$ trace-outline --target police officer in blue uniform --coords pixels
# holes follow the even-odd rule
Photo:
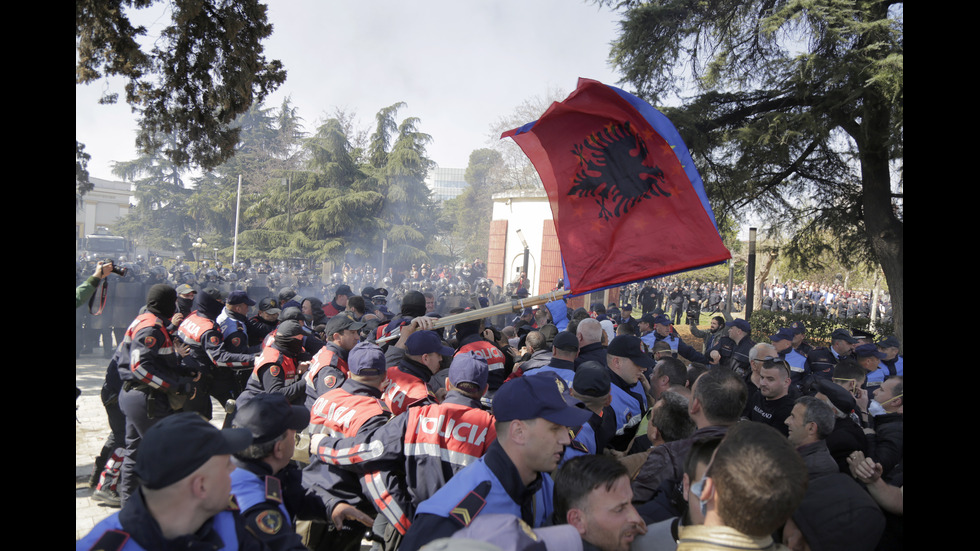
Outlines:
[[[608,367],[611,384],[611,406],[615,413],[616,423],[616,433],[609,443],[609,447],[625,452],[639,428],[641,420],[648,408],[647,394],[643,382],[647,371],[653,368],[655,362],[651,356],[643,352],[640,339],[630,335],[619,335],[610,342],[608,349]]]
[[[561,331],[554,338],[552,344],[552,356],[547,365],[523,371],[524,376],[546,372],[553,372],[557,374],[571,386],[576,373],[575,360],[579,351],[579,343],[575,334],[569,331]]]
[[[882,359],[880,367],[888,371],[887,376],[892,376],[896,375],[903,376],[904,372],[903,365],[903,357],[900,353],[900,343],[896,337],[889,336],[876,343],[879,351],[885,354],[885,358]]]
[[[502,385],[494,397],[493,412],[497,422],[497,439],[482,458],[463,469],[433,496],[420,504],[413,522],[402,542],[400,551],[415,551],[430,541],[447,536],[469,525],[476,516],[482,513],[504,513],[518,516],[534,528],[551,524],[554,509],[553,498],[553,483],[549,473],[555,469],[571,439],[569,428],[581,427],[591,416],[591,412],[576,407],[577,400],[571,397],[563,380],[548,373],[535,376],[519,377]]]
[[[807,370],[807,357],[801,354],[794,349],[792,343],[795,333],[792,328],[781,328],[777,333],[770,336],[770,339],[780,358],[786,362],[790,369],[790,374],[793,385],[800,387],[804,379],[811,374]]]
[[[611,386],[609,370],[604,366],[595,362],[587,362],[578,367],[572,381],[571,394],[582,402],[581,407],[588,409],[592,415],[576,434],[571,445],[566,448],[561,464],[580,455],[601,454],[616,433],[616,415],[610,404],[611,398]]]
[[[384,472],[392,471],[395,477],[405,480],[412,504],[406,514],[413,515],[418,505],[431,497],[457,473],[483,456],[496,437],[493,415],[482,409],[480,398],[487,388],[488,364],[484,358],[474,353],[461,353],[453,358],[447,381],[448,391],[442,403],[426,403],[411,407],[377,429],[361,432],[349,439],[323,438],[313,452],[321,462],[339,466],[362,475],[376,473],[377,487],[384,488]],[[406,527],[389,525],[383,533],[385,550],[395,550],[398,546]]]
[[[237,397],[242,390],[236,372],[241,371],[250,372],[254,361],[254,354],[233,351],[233,342],[225,340],[217,320],[225,308],[222,302],[223,293],[215,288],[208,288],[194,296],[193,313],[181,321],[178,332],[179,339],[190,347],[191,353],[184,362],[203,374],[197,385],[197,395],[190,400],[186,407],[187,411],[196,411],[208,419],[212,417],[212,396],[222,405]]]
[[[223,338],[225,350],[232,353],[249,354],[254,355],[261,352],[261,344],[250,345],[248,312],[250,307],[257,304],[242,290],[237,290],[230,293],[221,312],[216,319]],[[236,396],[243,390],[252,369],[245,368],[235,371],[237,385],[234,391]]]
[[[232,461],[236,468],[232,473],[232,490],[248,530],[275,550],[305,550],[301,537],[295,533],[294,523],[297,518],[325,518],[326,512],[321,500],[307,497],[302,484],[302,471],[291,462],[296,443],[296,433],[309,425],[310,413],[302,406],[292,406],[282,394],[261,393],[246,402],[236,411],[234,426],[249,430],[253,438],[252,445],[233,454]]]
[[[219,430],[195,413],[184,412],[171,415],[155,424],[145,434],[136,463],[136,472],[142,485],[119,511],[97,524],[89,534],[76,543],[76,550],[102,549],[106,550],[205,549],[268,549],[245,529],[240,517],[232,507],[230,474],[233,469],[230,454],[243,449],[251,443],[252,437],[247,429],[233,429]]]
[[[831,345],[827,347],[816,348],[807,355],[806,371],[819,378],[831,379],[836,365],[844,358],[853,357],[853,347],[858,341],[845,329],[840,328],[833,331],[831,335]]]
[[[886,355],[878,349],[877,345],[873,344],[862,344],[855,347],[853,352],[857,361],[867,373],[866,380],[866,388],[869,390],[877,389],[889,375],[888,369],[882,366],[880,362],[884,359]]]
[[[659,342],[665,342],[669,345],[673,355],[678,355],[692,362],[696,362],[706,364],[710,363],[708,358],[683,341],[676,331],[673,327],[669,318],[664,315],[653,316],[652,319],[644,315],[640,322],[645,322],[651,327],[652,331],[640,337],[647,345],[651,351],[654,345]]]

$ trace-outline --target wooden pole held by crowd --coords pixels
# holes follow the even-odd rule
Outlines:
[[[560,299],[569,294],[570,290],[560,290],[522,299],[517,299],[484,308],[476,309],[454,314],[436,319],[432,326],[433,329],[482,319],[497,315],[521,311],[526,308],[543,304]],[[399,338],[401,331],[397,331],[391,335],[375,341],[380,344]]]

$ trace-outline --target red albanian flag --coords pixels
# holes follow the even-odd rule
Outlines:
[[[566,289],[578,294],[717,264],[732,257],[720,238],[702,183],[688,151],[673,125],[664,115],[636,96],[590,79],[579,79],[577,89],[561,103],[554,103],[538,120],[502,134],[501,138],[512,137],[530,159],[541,178],[549,198],[566,272]]]

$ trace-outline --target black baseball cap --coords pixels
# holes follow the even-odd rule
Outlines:
[[[203,293],[206,294],[212,298],[217,301],[222,302],[227,298],[228,294],[215,287],[209,287],[205,289],[204,288]]]
[[[376,344],[369,342],[360,342],[348,353],[348,366],[351,373],[357,375],[370,376],[385,375],[387,367],[384,353]]]
[[[233,305],[241,304],[243,303],[252,306],[257,303],[249,297],[245,291],[241,290],[235,290],[230,293],[227,298],[226,304]]]
[[[866,357],[875,357],[879,359],[884,359],[887,355],[879,350],[876,344],[864,344],[859,346],[855,347],[854,352],[855,356],[859,358]]]
[[[560,350],[571,352],[577,352],[579,349],[579,343],[575,334],[569,331],[560,331],[555,337],[552,344],[553,348],[556,348]]]
[[[899,340],[894,336],[889,336],[877,342],[877,346],[884,348],[891,348],[889,347],[899,348],[900,344]]]
[[[253,396],[238,406],[233,423],[235,427],[248,429],[252,435],[254,444],[260,444],[274,440],[284,433],[289,429],[300,431],[308,426],[311,416],[304,406],[292,406],[283,394],[260,393]]]
[[[337,333],[341,333],[345,330],[351,330],[358,331],[367,325],[366,323],[357,321],[342,312],[332,317],[327,323],[324,332],[328,340],[332,339],[333,334]]]
[[[607,352],[609,355],[628,358],[641,368],[648,369],[653,367],[656,364],[652,357],[644,352],[642,346],[642,342],[639,338],[632,335],[619,335],[612,340],[607,348]]]
[[[667,326],[671,325],[671,321],[665,314],[660,314],[655,316],[651,325],[655,324],[659,324]]]
[[[586,361],[576,368],[572,386],[575,391],[580,395],[595,397],[602,397],[609,394],[611,389],[611,380],[608,369],[600,363],[593,361]]]
[[[448,378],[451,384],[460,388],[464,388],[462,385],[470,384],[478,389],[483,389],[487,386],[488,378],[488,365],[486,360],[482,357],[472,352],[465,352],[456,355],[453,359],[448,372]]]
[[[438,334],[432,331],[424,330],[419,330],[414,332],[406,339],[405,344],[407,354],[414,356],[419,356],[431,353],[437,353],[445,357],[451,357],[457,352],[453,348],[443,344]]]
[[[281,313],[281,309],[278,307],[278,303],[275,299],[267,297],[263,299],[259,302],[258,309],[260,311],[266,312],[270,314],[276,314]]]
[[[779,340],[787,340],[791,341],[797,333],[794,332],[792,328],[780,328],[777,332],[769,337],[771,341],[775,342]]]
[[[751,327],[750,323],[745,320],[740,318],[737,318],[730,321],[726,322],[726,326],[731,327],[736,327],[743,331],[747,333],[751,333]]]
[[[141,441],[135,464],[135,472],[144,487],[151,489],[161,489],[178,482],[198,469],[214,456],[231,454],[247,448],[253,441],[251,431],[243,428],[218,429],[196,413],[181,412],[172,414],[159,421],[147,430]]]
[[[404,313],[405,308],[413,306],[424,309],[425,307],[425,297],[420,291],[409,291],[403,296],[401,305]]]

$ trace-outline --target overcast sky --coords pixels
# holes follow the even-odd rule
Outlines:
[[[465,168],[471,151],[488,145],[490,126],[529,98],[543,97],[556,88],[570,94],[580,76],[615,85],[618,79],[608,62],[610,44],[618,32],[618,15],[583,0],[365,0],[354,2],[299,0],[273,0],[269,2],[269,18],[275,30],[266,43],[266,58],[282,60],[289,76],[283,86],[265,102],[265,107],[278,107],[284,97],[289,95],[308,132],[337,107],[356,112],[360,124],[372,126],[377,110],[402,100],[407,105],[398,114],[398,120],[411,116],[420,118],[420,130],[434,137],[427,154],[443,168]],[[111,163],[135,158],[135,119],[126,103],[107,107],[96,102],[106,84],[102,82],[87,86],[76,86],[76,138],[90,155],[89,170],[92,177],[111,179]],[[169,19],[159,10],[133,19],[149,28],[152,37]],[[121,84],[112,84],[122,97]]]

